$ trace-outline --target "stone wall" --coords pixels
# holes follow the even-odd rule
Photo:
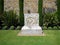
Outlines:
[[[31,13],[37,13],[38,11],[38,0],[24,0],[24,13],[28,13],[28,11],[29,9]]]
[[[7,11],[12,10],[16,11],[19,16],[19,0],[4,0],[4,11]]]
[[[57,0],[43,0],[43,13],[52,13],[57,11],[57,4],[56,6],[57,1],[56,3]]]
[[[38,11],[38,0],[24,0],[24,13],[28,13],[28,11],[29,9],[31,13],[37,13]],[[18,13],[16,14],[19,14],[19,0],[4,0],[4,10],[8,11],[10,10],[14,10]],[[43,8],[52,8],[57,9],[56,3],[55,5],[56,0],[43,0]]]
[[[46,8],[53,8],[57,9],[56,2],[56,0],[43,0],[43,7]]]

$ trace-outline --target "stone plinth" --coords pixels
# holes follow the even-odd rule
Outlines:
[[[40,35],[39,36],[43,34],[42,28],[39,26],[39,14],[37,13],[33,13],[29,14],[24,14],[25,19],[24,17],[25,24],[22,28],[18,35],[21,36],[21,35],[23,36],[27,35],[30,36],[34,35],[33,36],[35,35],[36,36]]]

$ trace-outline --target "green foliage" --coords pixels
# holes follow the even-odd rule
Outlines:
[[[47,27],[45,26],[43,26],[43,30],[47,30]]]
[[[7,26],[5,26],[1,29],[4,30],[5,30],[9,27]]]
[[[2,27],[2,23],[1,16],[3,15],[4,5],[4,0],[0,0],[0,27]]]
[[[48,30],[52,30],[52,27],[48,27]]]
[[[58,19],[60,23],[60,0],[57,0],[57,5],[58,15]]]
[[[59,29],[55,26],[52,28],[55,30]]]
[[[0,28],[1,30],[1,25]]]
[[[39,0],[38,3],[38,7],[39,19],[39,25],[42,26],[43,24],[43,19],[42,10],[42,6],[43,0]]]
[[[0,16],[3,12],[4,8],[4,0],[0,0]]]
[[[24,24],[24,19],[23,8],[24,2],[23,4],[24,0],[19,0],[19,1],[20,13],[19,17],[20,19],[20,26],[23,26]]]
[[[20,26],[16,26],[18,27],[14,30],[20,30],[22,28]]]
[[[60,25],[59,28],[60,30]]]
[[[53,13],[48,13],[44,15],[43,23],[45,23],[43,25],[48,27],[49,26],[53,27],[54,26],[56,25],[57,27],[58,21],[59,23],[57,16],[57,12]]]
[[[8,29],[10,30],[14,30],[14,26],[12,26]]]
[[[13,25],[16,26],[18,25],[18,19],[16,13],[13,13],[15,12],[11,10],[11,11],[6,12],[5,10],[3,17],[2,15],[3,24],[9,26]]]

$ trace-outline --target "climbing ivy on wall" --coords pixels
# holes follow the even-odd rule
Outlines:
[[[0,0],[0,14],[2,14],[4,9],[4,1],[2,0]]]
[[[24,6],[23,8],[24,3],[23,5],[24,1],[25,0],[19,0],[19,4],[20,12],[19,18],[20,16],[20,26],[23,26],[24,24],[24,17],[23,10]]]
[[[42,10],[42,6],[43,0],[39,0],[38,2],[38,6],[39,18],[39,25],[42,26],[43,24],[43,19]]]

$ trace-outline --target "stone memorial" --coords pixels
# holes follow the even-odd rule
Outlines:
[[[43,34],[42,28],[39,26],[39,19],[38,6],[38,0],[24,0],[24,25],[18,35],[21,36],[39,36]],[[37,7],[37,9],[35,9],[35,5]],[[31,3],[31,1],[32,1],[32,2]],[[35,3],[36,3],[37,4],[35,4]],[[36,11],[33,11],[34,10]]]

